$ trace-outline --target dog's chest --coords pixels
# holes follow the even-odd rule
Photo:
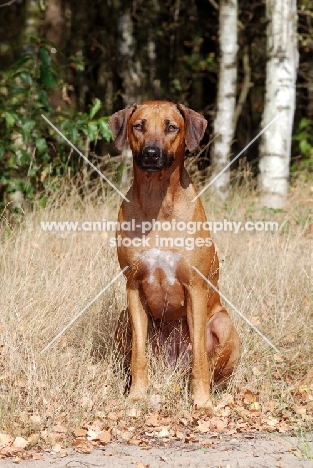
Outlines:
[[[157,280],[156,277],[156,273],[157,269],[162,270],[167,281],[172,286],[177,278],[177,264],[180,259],[181,255],[178,253],[174,253],[170,251],[163,251],[156,248],[153,248],[137,255],[138,257],[147,270],[148,276],[147,282],[150,284],[154,284]]]
[[[162,250],[153,248],[138,254],[138,260],[140,264],[139,270],[141,271],[140,277],[141,286],[149,308],[154,318],[166,320],[176,320],[185,314],[185,304],[184,289],[180,280],[179,267],[181,260],[181,254],[177,252],[173,252],[169,250]]]

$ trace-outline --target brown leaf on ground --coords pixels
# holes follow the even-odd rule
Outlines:
[[[186,434],[181,431],[177,430],[176,433],[176,437],[179,439],[184,440],[185,436],[185,435]]]
[[[211,420],[205,421],[200,420],[199,422],[198,420],[198,425],[197,430],[202,433],[206,433],[211,431]]]
[[[104,424],[100,419],[95,419],[90,427],[92,430],[99,433],[100,432],[103,430]]]
[[[211,430],[222,431],[226,428],[228,423],[228,419],[227,418],[221,419],[222,418],[213,417],[212,419],[211,417],[210,424]]]
[[[32,453],[31,454],[31,459],[34,460],[43,460],[44,458],[42,454],[38,453],[34,453],[36,452]]]
[[[128,442],[133,436],[133,432],[129,431],[123,431],[120,436],[121,438],[124,442]]]
[[[53,426],[53,431],[57,433],[66,433],[68,432],[68,428],[62,425],[57,425]]]
[[[89,454],[92,452],[93,448],[92,444],[88,441],[86,441],[81,439],[77,439],[73,442],[73,446],[74,450],[78,452],[78,453]]]
[[[99,440],[100,444],[104,445],[110,443],[111,439],[111,435],[110,432],[106,431],[103,431],[98,434],[97,440]]]
[[[0,433],[0,447],[3,446],[10,444],[13,440],[13,439],[10,435],[6,434],[4,434]]]
[[[8,447],[4,447],[4,448],[0,450],[0,456],[3,457],[11,457],[19,455],[23,453],[23,449],[19,448],[20,447],[9,446]]]
[[[145,422],[147,426],[153,426],[155,427],[160,425],[159,416],[159,414],[157,413],[153,413],[147,418]]]
[[[208,447],[213,445],[214,443],[213,441],[209,439],[205,439],[205,440],[200,441],[200,445],[204,447]]]
[[[77,429],[73,429],[72,431],[74,435],[76,438],[83,437],[87,436],[87,431],[86,429],[78,428]]]
[[[136,438],[133,438],[129,440],[129,444],[131,445],[138,446],[141,444],[141,440]]]
[[[247,389],[244,392],[244,396],[243,400],[245,404],[250,405],[252,403],[257,401],[258,399],[258,398],[257,394],[253,393],[251,390]]]

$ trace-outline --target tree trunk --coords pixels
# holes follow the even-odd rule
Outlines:
[[[25,4],[25,21],[22,36],[22,40],[24,44],[24,48],[26,51],[30,51],[34,48],[29,45],[30,37],[38,37],[40,25],[40,9],[37,0],[27,0]]]
[[[238,48],[237,39],[237,0],[221,0],[219,10],[219,40],[220,54],[219,75],[217,105],[217,111],[214,123],[214,128],[215,139],[212,146],[211,157],[211,162],[213,170],[213,178],[217,176],[222,169],[228,164],[234,132],[234,116],[236,100],[237,64],[237,52]],[[212,185],[213,190],[223,199],[227,198],[229,190],[229,185],[230,173],[228,169],[216,179]]]
[[[140,61],[136,54],[135,40],[133,34],[133,22],[131,16],[130,9],[126,8],[119,18],[118,27],[120,40],[118,45],[120,62],[119,65],[119,73],[123,82],[124,93],[123,94],[123,98],[126,105],[130,105],[138,101],[140,102],[143,98],[144,91],[143,86],[143,75]]]
[[[267,40],[267,53],[268,59],[267,68],[265,105],[262,124],[263,128],[280,113],[277,119],[262,136],[260,146],[260,166],[259,185],[261,192],[261,201],[263,205],[278,209],[284,205],[288,189],[289,170],[290,160],[292,130],[295,107],[295,90],[298,61],[297,36],[297,0],[267,0],[266,8],[268,21]]]
[[[48,0],[46,5],[45,16],[44,28],[45,34],[45,38],[57,46],[55,47],[61,48],[63,43],[64,18],[62,6],[62,0]],[[53,108],[60,108],[65,105],[60,90],[50,90],[50,102]],[[58,66],[60,65],[59,54],[57,50],[53,55],[53,59]]]

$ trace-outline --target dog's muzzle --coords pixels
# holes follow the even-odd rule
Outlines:
[[[156,172],[166,168],[170,167],[174,160],[174,158],[169,156],[164,152],[162,148],[156,145],[146,145],[139,154],[137,158],[137,163],[139,167],[145,171],[150,172]]]

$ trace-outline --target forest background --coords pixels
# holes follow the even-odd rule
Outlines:
[[[214,167],[218,170],[249,143],[280,109],[289,107],[287,120],[279,119],[268,131],[268,138],[256,140],[230,168],[235,168],[244,161],[249,163],[253,179],[259,181],[260,192],[277,192],[280,198],[286,196],[291,174],[307,179],[312,176],[313,158],[313,41],[312,28],[313,0],[248,1],[182,0],[132,0],[86,1],[74,2],[66,0],[11,0],[0,3],[0,101],[0,202],[4,207],[9,203],[16,207],[28,200],[37,200],[43,207],[50,194],[60,188],[60,180],[70,185],[81,183],[85,190],[97,176],[77,154],[73,153],[40,116],[45,115],[105,174],[111,174],[115,184],[128,185],[131,173],[126,166],[132,164],[126,155],[113,159],[114,151],[110,142],[111,137],[107,122],[113,112],[133,103],[155,98],[181,102],[204,115],[209,122],[201,153],[196,164],[199,180],[208,178]],[[215,188],[222,197],[227,197],[231,176],[227,173]],[[288,75],[269,81],[275,72],[269,66],[271,60],[277,61],[275,67]],[[273,153],[273,141],[278,142],[282,140],[276,161]],[[279,179],[284,179],[284,186],[275,189],[275,170]],[[282,102],[274,103],[271,94],[285,94]],[[285,202],[271,203],[264,197],[264,204],[279,206]],[[228,76],[222,73],[231,68],[233,74]],[[218,148],[221,139],[224,143],[224,148]],[[274,109],[269,109],[268,100]]]

